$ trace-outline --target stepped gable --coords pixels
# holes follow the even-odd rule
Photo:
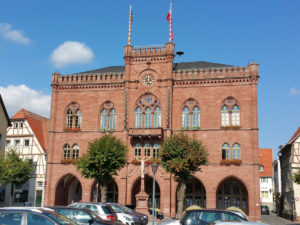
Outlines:
[[[48,132],[49,124],[50,120],[47,118],[36,114],[24,109],[20,109],[11,119],[12,120],[27,120],[30,126],[38,140],[40,144],[45,152],[47,151],[48,136]]]

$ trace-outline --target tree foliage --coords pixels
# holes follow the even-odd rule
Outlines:
[[[191,179],[191,175],[202,170],[200,166],[206,164],[208,155],[206,148],[200,141],[195,138],[191,138],[187,135],[182,133],[178,133],[171,136],[164,141],[161,148],[159,155],[161,159],[161,163],[165,170],[169,172],[174,175],[174,179],[179,183],[178,203],[177,218],[181,218],[183,210],[183,201],[185,197],[186,183]]]
[[[298,184],[300,184],[300,169],[295,173],[294,174],[294,182]]]
[[[30,178],[34,169],[33,165],[32,164],[29,160],[24,160],[19,157],[15,150],[10,150],[5,156],[0,158],[0,181],[3,183],[16,185],[20,185],[26,183]]]
[[[79,158],[78,162],[76,164],[78,169],[83,177],[96,180],[98,184],[105,186],[101,190],[102,196],[105,196],[106,184],[111,180],[113,175],[116,175],[118,170],[125,166],[126,162],[126,154],[127,150],[126,145],[123,144],[121,140],[114,136],[110,134],[109,135],[105,135],[98,139],[94,139],[93,141],[89,143],[88,148],[87,154],[86,154]],[[106,201],[103,198],[102,201]]]
[[[176,181],[180,182],[185,181],[189,179],[191,175],[198,171],[202,171],[200,166],[206,164],[208,155],[207,151],[204,145],[200,141],[195,138],[189,138],[186,134],[180,133],[179,134],[175,134],[165,140],[162,145],[160,152],[161,163],[164,168],[169,172],[174,175]]]

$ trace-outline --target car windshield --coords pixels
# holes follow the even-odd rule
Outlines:
[[[109,207],[105,205],[103,205],[101,206],[103,211],[104,211],[105,214],[113,214],[113,213]]]
[[[131,212],[129,213],[135,212],[135,211],[125,206],[121,205],[119,207],[125,212]]]
[[[58,213],[54,212],[52,212],[44,211],[43,213],[55,220],[55,221],[61,223],[59,224],[68,225],[78,225],[75,223],[70,219]]]
[[[111,206],[116,213],[123,213],[122,209],[118,206],[116,205],[111,205]]]

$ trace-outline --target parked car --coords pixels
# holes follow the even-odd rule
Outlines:
[[[147,225],[148,223],[148,216],[142,213],[137,212],[121,204],[117,203],[108,203],[113,209],[120,210],[124,213],[132,218],[135,223],[135,225]]]
[[[233,211],[228,210],[216,209],[196,209],[198,210],[194,210],[186,211],[182,218],[180,222],[183,225],[206,225],[212,222],[220,220],[227,221],[247,221],[247,218],[244,217],[237,213]]]
[[[118,220],[117,216],[114,212],[111,207],[104,203],[96,202],[77,202],[70,204],[69,207],[81,208],[85,208],[90,210],[92,211],[104,220],[110,221],[114,222]]]
[[[80,225],[112,225],[115,224],[111,221],[104,220],[97,215],[92,211],[88,209],[84,208],[79,208],[63,206],[56,206],[52,207],[49,208],[51,208],[55,211],[62,215],[67,217],[75,222]]]
[[[156,218],[161,220],[164,219],[164,214],[157,209],[154,210],[154,211]],[[152,208],[151,208],[149,209],[148,210],[149,214],[152,215]]]
[[[77,223],[73,222],[73,221],[49,208],[29,207],[6,207],[4,208],[0,208],[0,224],[3,225],[77,225]]]
[[[270,214],[269,209],[269,207],[265,205],[261,205],[261,214],[265,214],[269,215]]]
[[[133,220],[133,216],[126,214],[120,207],[117,203],[104,203],[111,207],[114,212],[117,216],[118,220],[127,225],[134,225],[135,223],[134,218]]]
[[[237,221],[216,221],[208,224],[211,225],[267,225],[269,224],[260,223],[256,222],[244,221],[235,222]]]

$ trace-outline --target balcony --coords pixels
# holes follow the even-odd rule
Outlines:
[[[141,137],[139,138],[146,137],[150,137],[148,138],[155,137],[159,137],[159,138],[163,136],[163,129],[161,128],[129,128],[129,136],[136,137]]]

